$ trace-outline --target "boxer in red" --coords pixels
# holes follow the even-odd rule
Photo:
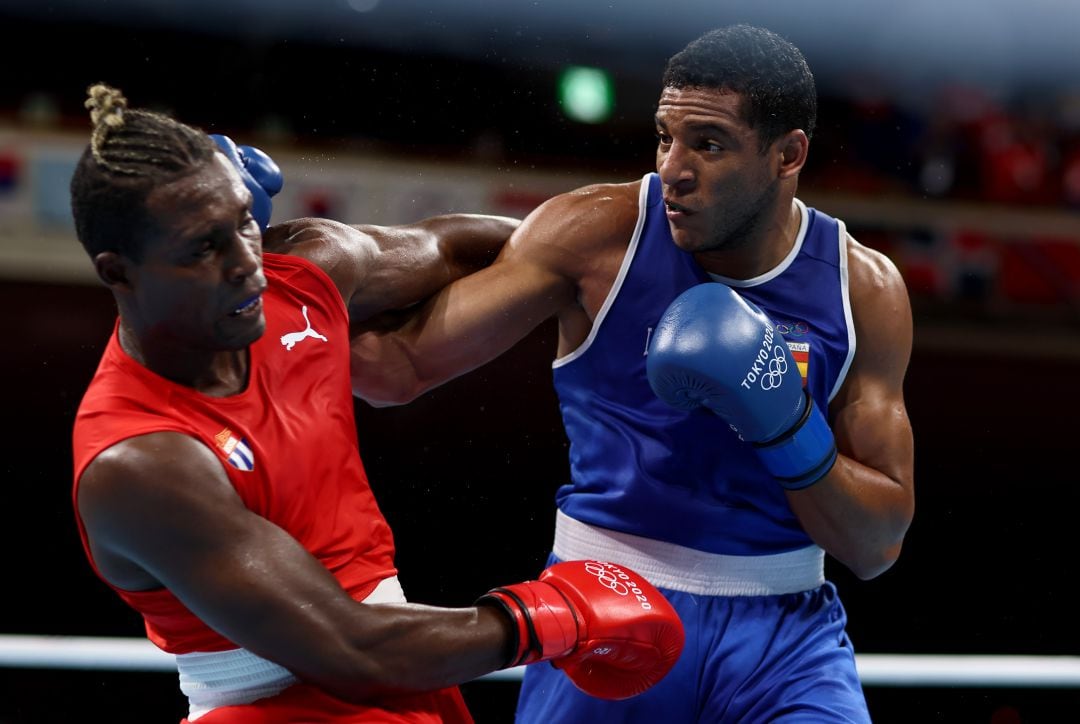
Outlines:
[[[72,205],[78,236],[119,307],[117,324],[76,418],[74,504],[85,550],[95,571],[144,618],[149,639],[177,656],[181,688],[190,700],[188,720],[204,722],[454,722],[471,720],[455,685],[506,666],[550,660],[588,694],[625,699],[649,688],[673,666],[684,644],[681,623],[665,599],[634,572],[618,564],[580,560],[554,565],[535,580],[491,590],[472,607],[453,609],[407,604],[397,582],[392,535],[369,488],[358,450],[350,383],[349,323],[415,302],[491,258],[516,224],[512,220],[471,216],[441,217],[401,228],[355,227],[310,218],[269,227],[270,198],[282,184],[277,168],[264,153],[204,134],[165,115],[130,109],[117,89],[94,85],[88,103],[95,130],[72,178]]]

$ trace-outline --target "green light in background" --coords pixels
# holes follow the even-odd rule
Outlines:
[[[601,123],[610,116],[614,106],[614,91],[610,75],[605,71],[595,68],[572,66],[567,68],[561,73],[558,83],[559,101],[566,116],[573,120],[585,123]]]

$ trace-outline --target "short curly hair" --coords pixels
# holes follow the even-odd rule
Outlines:
[[[119,90],[104,84],[90,86],[86,106],[90,111],[93,128],[90,142],[79,159],[70,184],[72,210],[77,236],[91,258],[104,251],[115,251],[136,260],[141,258],[143,232],[150,222],[145,207],[147,197],[154,188],[201,169],[212,159],[217,147],[207,135],[164,114],[128,108],[126,99]]]
[[[812,136],[817,114],[817,97],[814,79],[802,53],[788,41],[766,29],[740,24],[712,30],[693,41],[668,61],[663,76],[663,87],[680,88],[706,88],[735,91],[743,97],[742,114],[747,124],[758,132],[762,150],[786,132],[801,128],[808,136]]]

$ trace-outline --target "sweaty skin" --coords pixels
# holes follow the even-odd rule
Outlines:
[[[589,186],[551,199],[529,214],[491,266],[450,284],[395,330],[372,330],[353,339],[353,392],[380,405],[404,402],[503,353],[549,316],[558,318],[558,357],[566,356],[584,342],[616,278],[637,218],[638,182]],[[896,560],[914,511],[913,437],[901,390],[912,344],[911,310],[903,280],[894,265],[884,256],[847,237],[849,285],[858,348],[844,384],[828,408],[840,455],[828,476],[806,489],[786,492],[791,507],[811,539],[862,579],[872,578],[887,570]],[[810,143],[802,130],[792,130],[763,148],[755,130],[742,119],[738,93],[701,88],[664,88],[656,115],[657,147],[656,168],[662,182],[669,223],[676,245],[692,253],[705,270],[730,278],[751,279],[775,267],[791,249],[800,223],[794,197]]]

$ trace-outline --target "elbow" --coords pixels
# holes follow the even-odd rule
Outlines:
[[[446,378],[425,374],[411,361],[397,365],[357,364],[354,355],[350,378],[353,396],[362,400],[375,407],[386,407],[408,404],[444,382]]]
[[[914,517],[914,497],[911,493],[912,487],[910,481],[906,484],[898,484],[895,489],[901,492],[901,495],[889,499],[884,511],[879,512],[880,517],[860,534],[848,542],[846,559],[842,561],[857,578],[864,581],[874,579],[889,570],[899,559],[907,533]]]
[[[369,380],[359,380],[354,376],[352,382],[352,390],[353,396],[364,401],[373,407],[379,408],[403,405],[413,401],[423,393],[424,389],[418,384],[406,385],[402,384],[388,385],[372,385]]]
[[[366,357],[358,353],[357,347],[353,346],[350,380],[353,397],[361,399],[375,407],[384,407],[407,404],[420,396],[428,388],[422,382],[416,368],[408,359],[394,363],[384,359]]]
[[[878,577],[891,568],[899,558],[902,544],[897,543],[878,551],[865,551],[870,555],[863,555],[847,563],[847,567],[859,580],[868,581]]]
[[[902,549],[905,536],[911,520],[910,514],[897,521],[896,529],[889,534],[875,541],[867,541],[857,547],[844,563],[858,579],[866,581],[873,579],[888,571],[899,559]]]

